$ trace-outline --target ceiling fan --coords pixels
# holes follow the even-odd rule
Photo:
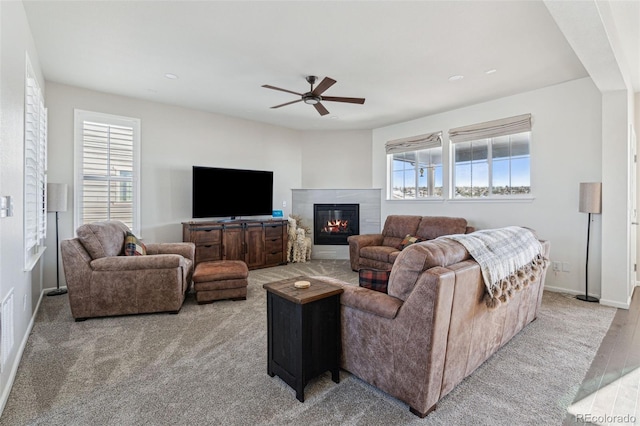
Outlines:
[[[294,94],[300,96],[300,99],[271,107],[273,109],[303,101],[307,104],[313,105],[320,115],[323,116],[329,114],[329,111],[319,102],[323,101],[340,102],[360,104],[364,104],[365,100],[364,98],[320,96],[335,83],[337,81],[326,76],[315,88],[313,87],[317,79],[317,76],[307,76],[306,80],[311,86],[310,91],[305,93],[300,93],[268,85],[263,85],[262,87]]]

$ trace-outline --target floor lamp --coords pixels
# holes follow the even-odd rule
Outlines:
[[[47,212],[55,212],[56,220],[56,267],[57,289],[47,292],[47,296],[52,296],[61,295],[67,293],[67,289],[60,289],[59,274],[59,250],[58,227],[58,212],[67,212],[67,184],[53,183],[47,183]]]
[[[589,244],[591,218],[591,214],[594,213],[598,214],[601,213],[601,200],[602,184],[598,182],[590,182],[586,183],[580,183],[579,208],[579,212],[588,213],[587,246],[586,250],[585,285],[585,294],[576,296],[577,299],[589,302],[598,302],[600,299],[588,295],[588,266]]]

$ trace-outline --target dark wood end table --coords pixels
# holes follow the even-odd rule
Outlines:
[[[329,370],[334,382],[339,384],[340,333],[340,295],[344,290],[340,287],[307,277],[301,276],[262,285],[267,292],[268,350],[268,360],[267,373],[272,377],[276,374],[296,391],[296,397],[300,402],[304,402],[304,387],[310,380]],[[293,286],[296,281],[310,281],[311,287],[304,289],[299,289]]]

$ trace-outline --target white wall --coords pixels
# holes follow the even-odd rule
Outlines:
[[[546,286],[577,294],[584,292],[587,215],[578,211],[579,182],[602,181],[602,166],[600,157],[602,152],[601,96],[589,77],[554,86],[374,130],[373,135],[373,187],[387,188],[385,141],[440,130],[446,135],[450,128],[526,113],[532,113],[531,181],[534,200],[525,202],[456,201],[422,202],[382,200],[382,219],[391,214],[440,215],[465,217],[474,226],[485,229],[511,225],[527,226],[536,230],[539,237],[551,241],[551,260],[568,262],[570,272],[547,273]],[[600,291],[601,236],[600,215],[593,215],[589,259],[589,292],[598,295]],[[444,137],[444,163],[448,164],[449,144]]]
[[[34,313],[40,297],[42,288],[41,273],[42,260],[29,272],[24,272],[23,233],[23,198],[24,98],[26,53],[28,52],[33,69],[37,76],[41,88],[45,88],[36,52],[22,3],[0,1],[0,194],[4,196],[11,195],[14,199],[14,213],[12,217],[0,218],[0,301],[2,301],[13,288],[14,300],[13,330],[14,336],[14,345],[7,362],[0,376],[0,413],[4,406],[19,363],[19,358],[31,328]],[[8,333],[7,325],[3,324],[3,332]]]
[[[372,138],[372,130],[362,130],[360,131],[307,131],[302,134],[302,188],[311,189],[340,189],[371,188],[372,176],[371,162],[372,156],[371,136]]]
[[[301,186],[301,162],[300,133],[296,131],[235,118],[109,94],[48,82],[47,87],[47,101],[49,108],[49,181],[66,183],[73,189],[73,143],[74,108],[137,118],[141,119],[141,237],[148,242],[167,242],[182,241],[181,222],[191,220],[191,169],[193,165],[268,170],[274,171],[274,208],[279,208],[284,200],[291,206],[291,188]],[[60,239],[73,237],[73,208],[70,204],[70,212],[60,214]],[[55,252],[45,255],[45,275],[50,287],[55,285]]]

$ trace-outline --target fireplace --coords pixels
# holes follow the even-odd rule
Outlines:
[[[314,227],[313,231],[315,245],[348,245],[347,237],[351,235],[355,235],[359,234],[359,204],[314,204]]]

